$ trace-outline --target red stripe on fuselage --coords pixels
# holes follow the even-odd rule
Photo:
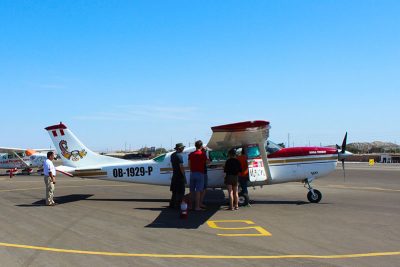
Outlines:
[[[296,157],[303,156],[301,157],[311,156],[315,157],[316,156],[330,155],[337,154],[337,150],[335,148],[321,147],[294,147],[292,148],[284,148],[276,152],[269,155],[268,154],[268,158],[279,158],[292,157]]]

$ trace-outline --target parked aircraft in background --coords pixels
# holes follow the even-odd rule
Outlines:
[[[47,152],[53,150],[45,149],[30,149],[12,148],[0,147],[0,169],[7,169],[10,175],[10,178],[15,174],[22,168],[22,173],[28,174],[32,173],[32,168],[42,168],[43,164],[47,157]]]
[[[342,148],[316,147],[301,147],[281,148],[268,140],[270,126],[268,121],[248,121],[212,127],[213,134],[207,145],[208,155],[211,161],[208,167],[208,187],[213,188],[225,188],[223,167],[226,160],[227,151],[233,148],[246,148],[248,158],[250,186],[260,186],[299,181],[303,182],[309,191],[307,195],[308,201],[316,203],[322,199],[321,192],[311,187],[311,182],[316,179],[327,175],[335,170],[338,159],[344,161],[346,157],[351,154],[345,150],[347,135],[343,141]],[[70,176],[147,184],[162,185],[169,186],[172,174],[172,167],[170,161],[171,152],[159,156],[150,160],[132,161],[108,157],[95,153],[82,144],[74,134],[64,124],[60,123],[46,128],[64,164],[56,168],[61,172]],[[190,147],[183,150],[183,158],[187,173],[186,177],[189,178],[188,155],[196,148]],[[248,197],[241,195],[241,204],[246,204]]]

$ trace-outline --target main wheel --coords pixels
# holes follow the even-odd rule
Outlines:
[[[245,194],[240,192],[239,195],[239,197],[238,202],[239,206],[247,206],[249,203],[249,198],[248,194]]]
[[[308,200],[312,203],[319,203],[322,198],[322,195],[320,191],[315,189],[314,188],[314,193],[313,195],[311,191],[308,192],[307,196]]]

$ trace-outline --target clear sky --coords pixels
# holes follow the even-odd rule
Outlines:
[[[120,0],[86,1],[29,1],[1,0],[0,5],[0,91],[2,114],[0,121],[0,146],[17,147],[48,147],[52,142],[43,128],[62,121],[90,148],[97,150],[117,150],[125,147],[138,148],[145,145],[169,147],[178,142],[191,143],[197,138],[207,142],[211,134],[210,126],[247,120],[267,120],[271,122],[270,139],[279,142],[287,142],[288,132],[292,145],[324,145],[341,143],[345,132],[349,131],[349,142],[380,140],[400,143],[400,1],[351,1],[347,0],[283,1],[204,1],[124,1]]]

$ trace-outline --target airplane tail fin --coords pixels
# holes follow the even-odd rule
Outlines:
[[[64,165],[75,168],[83,168],[89,166],[104,165],[108,165],[126,162],[125,160],[110,157],[101,155],[92,151],[85,146],[63,123],[51,126],[45,128],[48,132],[53,142],[58,154],[61,158]]]

